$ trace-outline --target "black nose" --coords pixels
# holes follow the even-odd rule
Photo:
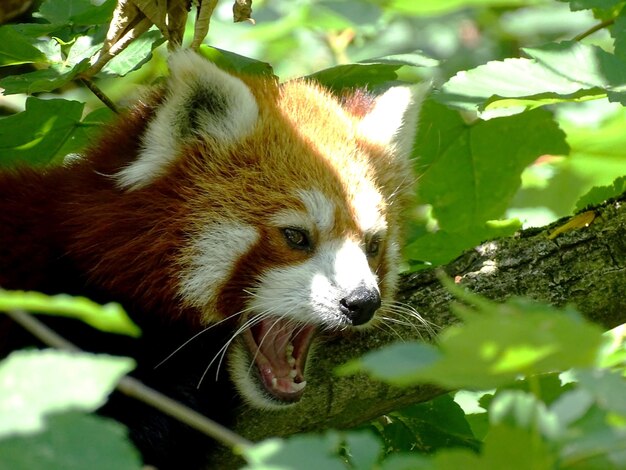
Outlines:
[[[380,295],[377,289],[359,286],[340,301],[340,308],[342,313],[351,321],[352,325],[361,325],[367,323],[372,317],[376,311],[381,305],[381,300]]]

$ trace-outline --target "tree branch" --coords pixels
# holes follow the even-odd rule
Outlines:
[[[503,300],[512,296],[524,296],[555,305],[573,304],[588,318],[610,328],[626,321],[626,199],[625,195],[594,210],[595,216],[589,226],[565,231],[554,237],[556,230],[569,220],[558,221],[546,228],[526,230],[514,237],[488,242],[466,253],[444,268],[445,272],[469,290],[494,300]],[[332,371],[340,364],[398,338],[378,328],[348,337],[335,338],[318,346],[308,372],[309,386],[301,402],[283,411],[264,411],[248,408],[242,409],[233,428],[236,432],[252,440],[330,428],[348,428],[363,423],[395,409],[430,399],[442,392],[431,386],[400,389],[372,381],[364,376],[335,377]],[[446,327],[456,321],[448,309],[453,296],[441,286],[433,269],[403,276],[398,300],[413,306],[428,320],[441,327]],[[228,468],[235,465],[236,457],[227,452],[217,452],[211,464],[213,468]],[[419,339],[425,332],[412,327],[393,326],[396,332],[406,339]]]

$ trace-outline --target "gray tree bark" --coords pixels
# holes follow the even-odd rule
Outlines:
[[[468,290],[500,302],[512,296],[523,296],[558,306],[573,304],[583,315],[607,328],[626,322],[626,194],[619,199],[611,201],[584,214],[556,222],[548,227],[523,231],[514,237],[487,242],[463,255],[442,269]],[[254,442],[270,436],[283,436],[332,428],[346,428],[361,424],[396,409],[433,398],[442,391],[428,385],[401,389],[373,381],[362,375],[338,377],[332,373],[335,368],[349,360],[397,339],[397,335],[380,329],[372,329],[363,333],[331,339],[319,345],[308,370],[308,388],[301,402],[283,411],[264,411],[247,408],[241,410],[233,430]],[[439,283],[434,268],[402,277],[398,300],[413,306],[423,317],[443,329],[456,321],[449,308],[453,296]],[[421,339],[427,333],[420,324],[412,326],[393,325],[396,332],[406,339]],[[229,450],[215,454],[211,468],[228,468],[236,463]],[[590,223],[579,227],[581,221]]]

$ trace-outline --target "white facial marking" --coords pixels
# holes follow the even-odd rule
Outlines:
[[[314,228],[314,224],[308,214],[297,210],[285,210],[271,216],[270,221],[274,226],[279,228],[296,227],[312,230]]]
[[[115,175],[119,187],[127,189],[137,189],[145,186],[164,174],[168,165],[176,159],[182,140],[193,138],[211,138],[224,143],[230,143],[250,133],[258,120],[258,107],[256,101],[249,88],[239,79],[228,74],[197,54],[189,50],[180,50],[170,56],[170,65],[171,75],[168,82],[168,95],[158,109],[154,118],[149,124],[142,140],[142,148],[137,159]]]
[[[334,225],[334,217],[335,207],[334,203],[327,198],[321,191],[315,189],[298,191],[298,195],[305,207],[309,215],[312,219],[315,225],[320,231],[325,232],[330,231]]]
[[[369,266],[367,258],[362,248],[355,242],[351,240],[347,240],[336,249],[331,251],[331,255],[334,260],[332,278],[335,284],[347,294],[358,287],[363,286],[370,288],[377,288],[377,280]]]
[[[196,237],[191,248],[190,261],[180,274],[180,294],[189,304],[198,308],[202,311],[214,302],[222,284],[227,281],[236,261],[243,255],[257,242],[259,235],[256,229],[250,226],[235,222],[227,222],[223,223],[216,223],[205,228],[203,232]]]
[[[383,200],[382,196],[378,191],[373,188],[367,188],[357,193],[352,204],[355,209],[358,224],[363,233],[382,232],[387,228],[387,224],[380,211]]]

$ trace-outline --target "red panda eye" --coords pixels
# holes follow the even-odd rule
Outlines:
[[[282,231],[285,238],[290,247],[300,250],[310,250],[312,247],[309,235],[307,231],[302,229],[292,228],[284,228]]]
[[[366,244],[366,254],[371,257],[377,256],[380,250],[381,241],[380,237],[376,236],[368,240]]]

